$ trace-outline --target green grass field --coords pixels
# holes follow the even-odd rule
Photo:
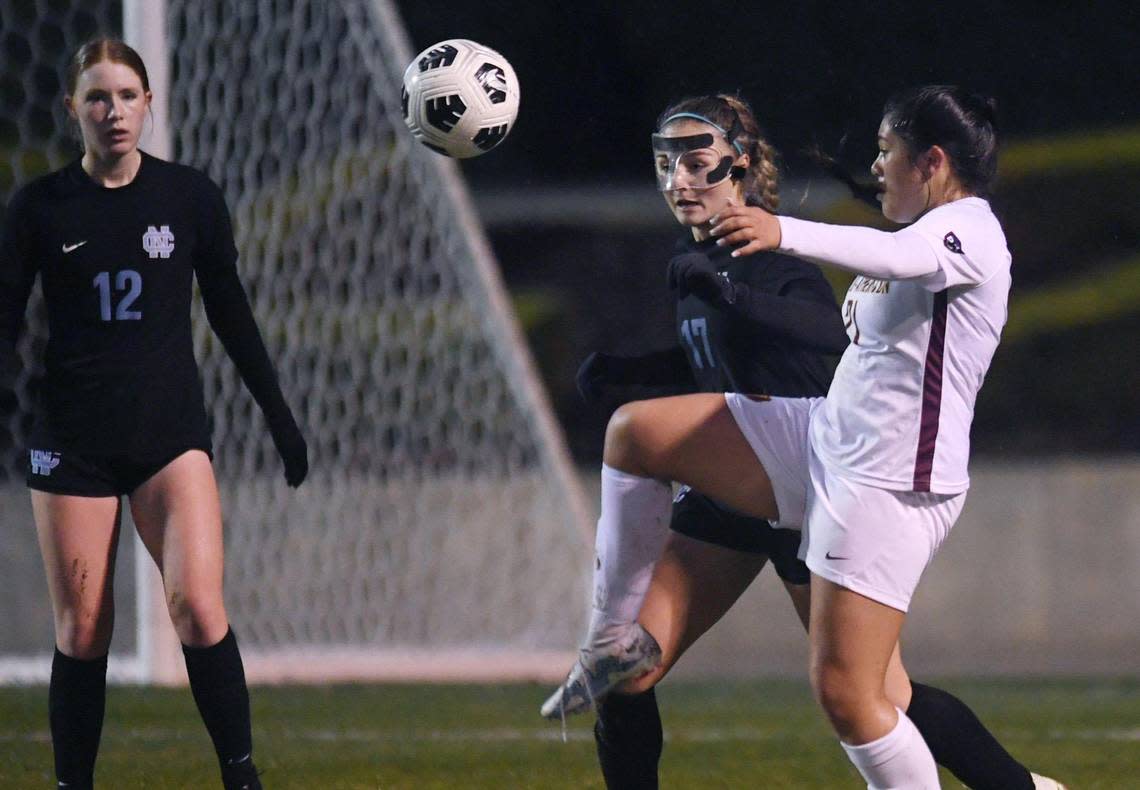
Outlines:
[[[260,687],[253,689],[256,758],[268,788],[601,788],[588,717],[570,719],[565,743],[560,726],[539,720],[536,709],[549,689],[533,685],[482,686],[348,685],[322,688]],[[803,684],[781,681],[729,683],[667,683],[658,691],[667,736],[661,767],[662,788],[854,788],[863,786],[829,733]],[[1140,788],[1140,679],[1077,681],[966,681],[941,684],[967,701],[1009,749],[1030,767],[1065,781],[1072,790]],[[110,691],[96,784],[105,788],[207,788],[215,786],[216,770],[210,745],[187,690],[113,687]],[[0,788],[53,787],[46,719],[46,688],[0,689]],[[961,786],[944,773],[945,788]]]

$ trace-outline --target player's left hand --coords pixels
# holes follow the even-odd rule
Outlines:
[[[719,246],[729,246],[734,248],[731,257],[737,257],[778,247],[781,239],[780,225],[776,216],[759,207],[729,205],[712,218],[711,235],[716,238]]]
[[[700,253],[687,253],[670,259],[667,271],[667,280],[670,287],[678,290],[682,296],[686,292],[696,295],[700,298],[710,302],[727,297],[726,291],[731,288],[731,284],[718,270],[716,264],[705,255]]]
[[[271,426],[271,433],[274,443],[283,462],[286,482],[291,487],[295,488],[300,486],[307,476],[308,469],[307,444],[300,430],[294,421],[290,418],[287,425]]]

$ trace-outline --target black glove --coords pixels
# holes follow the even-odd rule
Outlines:
[[[576,385],[579,393],[584,401],[588,404],[595,404],[601,399],[606,388],[617,383],[617,373],[623,359],[603,352],[591,352],[580,366],[576,375]]]
[[[687,253],[670,259],[667,269],[667,283],[670,288],[678,290],[682,297],[688,292],[710,302],[722,300],[732,303],[733,287],[729,280],[718,271],[716,264],[705,255],[700,253]]]
[[[289,486],[295,488],[300,486],[307,476],[308,469],[307,444],[291,414],[287,414],[270,424],[270,432],[276,448],[284,464],[284,472],[286,481]]]

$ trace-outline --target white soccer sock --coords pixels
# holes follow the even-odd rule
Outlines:
[[[899,717],[896,726],[884,736],[867,744],[855,745],[841,744],[852,762],[867,781],[869,790],[937,790],[940,786],[937,767],[929,749],[915,725],[902,711],[898,710]]]
[[[669,531],[672,497],[671,487],[658,480],[636,476],[602,464],[601,513],[597,526],[593,608],[589,630],[588,641],[597,641],[619,633],[636,620],[649,586],[655,564],[661,553]]]

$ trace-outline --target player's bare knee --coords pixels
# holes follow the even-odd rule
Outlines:
[[[640,406],[636,402],[624,404],[613,413],[607,425],[604,448],[604,462],[611,467],[635,474],[640,474],[643,463],[642,458],[642,449],[638,440],[638,425],[642,418]]]
[[[167,603],[172,623],[182,644],[198,647],[216,644],[225,634],[227,620],[223,602],[218,596],[208,595],[187,595],[175,591],[168,594]]]
[[[660,439],[655,437],[653,429],[659,416],[650,402],[642,401],[623,404],[611,417],[607,427],[604,451],[604,461],[610,467],[643,477],[667,477],[672,462],[669,449],[660,445]]]
[[[93,613],[79,613],[67,612],[56,623],[56,643],[59,650],[70,657],[82,660],[89,660],[102,657],[108,653],[111,640],[112,621],[110,616]]]
[[[852,727],[860,712],[867,695],[848,674],[834,665],[815,661],[812,666],[810,676],[813,694],[836,730],[842,735]]]

